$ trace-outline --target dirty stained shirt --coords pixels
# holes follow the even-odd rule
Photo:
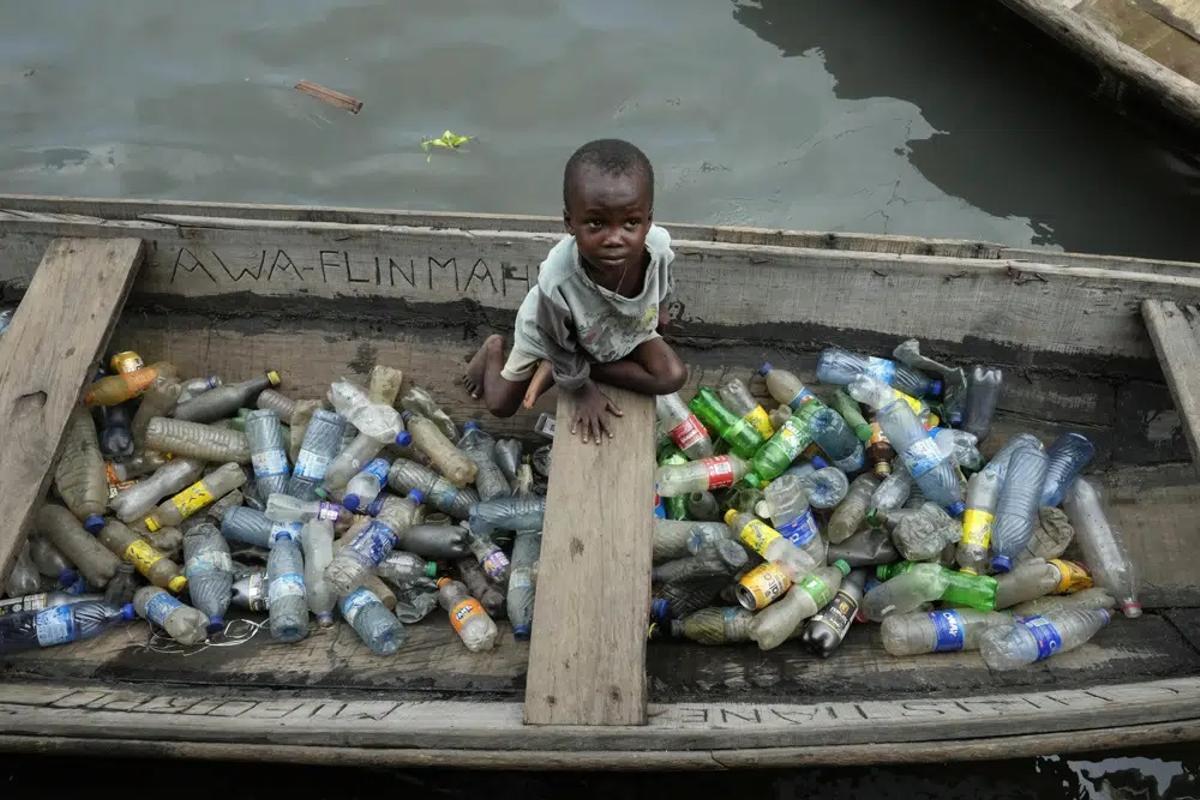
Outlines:
[[[645,248],[649,255],[642,291],[634,297],[626,297],[596,284],[584,268],[574,236],[568,236],[555,245],[541,265],[536,285],[529,292],[518,310],[515,327],[514,350],[551,361],[556,385],[568,391],[576,391],[589,378],[591,362],[610,363],[625,357],[643,342],[659,337],[657,330],[659,304],[665,301],[672,288],[671,267],[674,257],[669,233],[660,226],[652,225],[645,240]]]

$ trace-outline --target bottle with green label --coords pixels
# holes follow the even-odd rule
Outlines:
[[[967,574],[938,565],[928,566],[938,566],[946,583],[946,587],[939,599],[947,604],[972,608],[985,611],[995,610],[996,606],[997,580],[989,576]],[[919,564],[909,561],[902,561],[894,564],[877,566],[877,575],[882,581],[910,571]]]
[[[832,406],[843,418],[860,442],[866,445],[872,437],[872,427],[862,414],[861,407],[844,389],[838,388],[833,395]]]
[[[795,583],[782,600],[769,606],[757,614],[751,624],[750,635],[763,651],[770,650],[778,646],[795,633],[802,622],[816,614],[833,599],[841,584],[842,578],[850,572],[850,566],[844,561],[839,560],[832,565],[819,568]]]
[[[688,405],[709,430],[714,432],[729,445],[731,452],[743,458],[751,458],[765,441],[762,434],[750,423],[725,407],[713,390],[707,387],[700,387],[696,395]]]
[[[804,404],[783,423],[771,438],[756,452],[751,460],[751,471],[743,480],[750,485],[761,486],[782,474],[813,442],[810,426],[811,417],[826,406],[815,401]]]
[[[677,520],[687,519],[687,494],[682,494],[663,498],[668,519]],[[672,444],[665,447],[659,452],[658,463],[660,467],[667,466],[687,464],[690,459],[676,446]]]

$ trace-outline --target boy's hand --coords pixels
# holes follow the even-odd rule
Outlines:
[[[571,435],[575,435],[579,430],[583,442],[588,443],[590,437],[598,445],[602,444],[603,436],[613,437],[607,418],[608,413],[623,417],[623,412],[601,391],[593,381],[587,380],[576,397],[576,408],[570,431]]]

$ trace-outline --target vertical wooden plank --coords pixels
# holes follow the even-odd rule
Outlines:
[[[0,448],[0,496],[5,502],[7,524],[0,528],[0,576],[6,576],[46,489],[50,467],[59,449],[65,425],[98,356],[109,338],[144,252],[141,239],[57,239],[51,243],[7,331],[0,339],[0,417],[6,426],[4,447]]]
[[[525,699],[525,722],[531,724],[595,725],[638,725],[646,723],[645,649],[649,602],[653,518],[654,412],[653,399],[624,390],[601,387],[625,414],[615,419],[614,437],[598,447],[568,433],[575,404],[565,396],[559,400],[541,555]]]
[[[1142,304],[1142,312],[1180,418],[1194,461],[1200,464],[1200,341],[1194,326],[1200,323],[1195,307],[1189,307],[1192,319],[1172,301],[1145,300]]]

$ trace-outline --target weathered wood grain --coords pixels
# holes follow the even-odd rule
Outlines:
[[[525,722],[540,725],[640,725],[646,721],[645,657],[652,549],[655,409],[651,399],[626,390],[601,387],[624,414],[612,419],[613,437],[598,445],[569,434],[576,409],[573,396],[560,396],[544,527],[525,700]]]
[[[0,417],[8,428],[0,454],[0,498],[4,499],[7,522],[0,530],[0,576],[7,575],[44,494],[66,424],[97,356],[106,344],[142,258],[142,241],[125,239],[64,239],[51,242],[6,333],[0,340]]]
[[[1184,422],[1183,426],[1194,461],[1200,461],[1200,341],[1197,337],[1200,325],[1200,310],[1193,305],[1181,309],[1175,302],[1147,300],[1142,305],[1143,316],[1160,360],[1177,409]]]

